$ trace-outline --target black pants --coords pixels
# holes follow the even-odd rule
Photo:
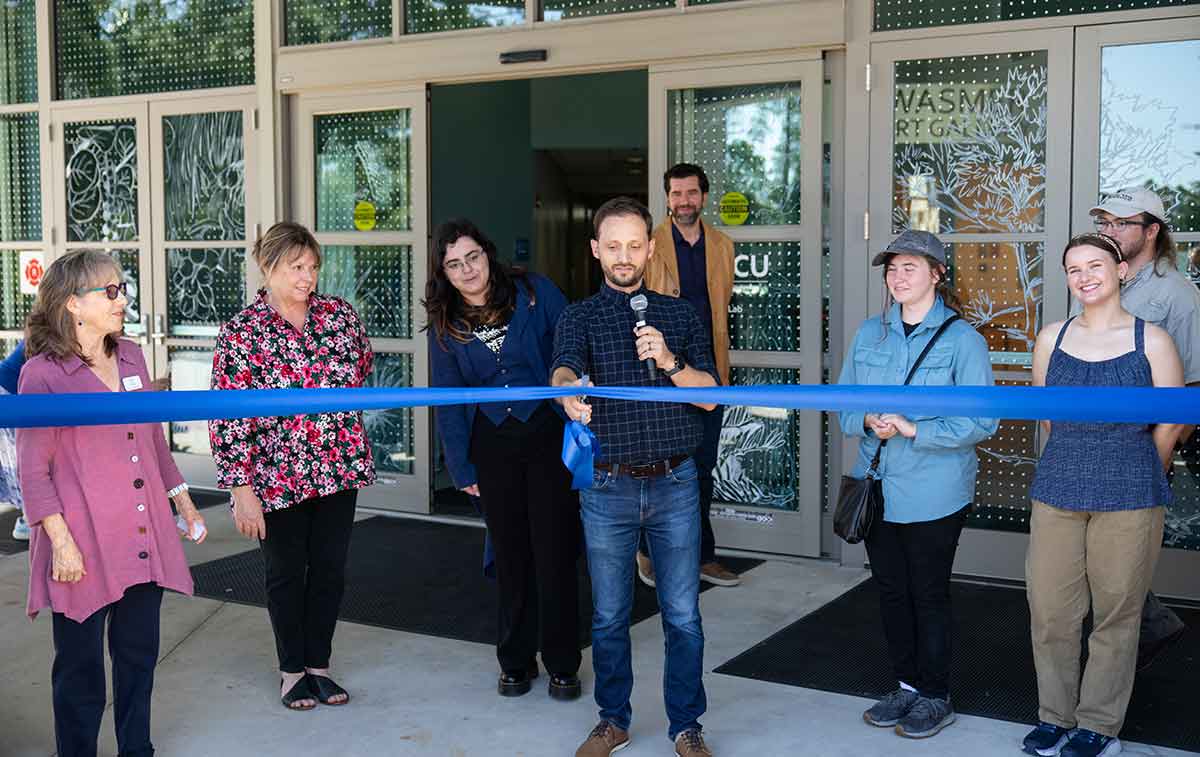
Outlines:
[[[97,739],[106,702],[103,638],[107,618],[109,651],[112,662],[115,730],[119,753],[122,757],[152,755],[154,751],[150,738],[151,693],[159,648],[160,610],[163,591],[157,584],[145,583],[128,588],[122,598],[94,613],[82,622],[76,622],[59,613],[53,613],[52,627],[55,655],[52,668],[52,692],[57,752],[62,757],[94,757],[97,753]]]
[[[715,561],[715,537],[711,522],[711,509],[714,487],[713,473],[717,463],[720,434],[723,422],[724,406],[718,405],[712,411],[702,412],[703,424],[703,434],[701,442],[693,454],[698,472],[699,494],[699,510],[701,530],[700,561],[701,566]],[[639,551],[645,555],[649,554],[644,531],[639,538]]]
[[[896,679],[930,698],[949,699],[952,623],[949,591],[951,574],[958,541],[965,522],[968,507],[953,514],[933,521],[910,523],[878,522],[869,533],[866,543],[870,566],[880,594],[880,605],[885,635]]]
[[[580,666],[577,566],[581,542],[578,497],[570,488],[570,476],[561,460],[563,421],[544,403],[525,423],[511,417],[498,427],[482,413],[477,414],[471,439],[470,459],[475,466],[485,518],[493,542],[499,595],[499,627],[497,655],[502,671],[516,673],[530,666],[540,648],[543,666],[552,673],[574,674]]]
[[[288,508],[265,514],[266,538],[260,541],[265,562],[267,605],[276,642],[280,671],[299,674],[306,668],[325,668],[329,666],[333,635],[344,591],[346,558],[354,519],[357,490],[347,490],[300,502]]]

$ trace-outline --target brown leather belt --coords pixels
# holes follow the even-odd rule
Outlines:
[[[626,474],[635,479],[645,479],[665,475],[688,459],[688,455],[680,454],[667,459],[643,464],[620,464],[616,463],[603,466],[610,469],[614,475]]]

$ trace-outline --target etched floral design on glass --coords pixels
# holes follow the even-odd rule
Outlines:
[[[893,233],[912,228],[938,233],[1027,233],[1044,231],[1047,125],[1047,53],[1043,51],[896,61],[893,119]]]
[[[169,240],[207,241],[212,240],[239,240],[245,238],[245,170],[243,136],[243,113],[238,111],[167,116],[163,118],[163,150],[165,238]]]
[[[410,184],[411,127],[409,111],[405,109],[315,115],[316,157],[316,227],[318,231],[356,231],[356,220],[370,219],[370,227],[357,230],[404,231],[411,229]]]
[[[67,241],[100,242],[138,240],[138,175],[136,122],[131,120],[120,120],[67,123],[64,128],[66,179]]]
[[[765,507],[783,510],[797,510],[799,480],[796,473],[800,424],[796,412],[778,408],[738,406],[728,406],[725,411],[718,449],[717,465],[714,471],[714,501],[739,506]],[[787,369],[733,367],[731,371],[732,385],[799,384],[798,371]]]

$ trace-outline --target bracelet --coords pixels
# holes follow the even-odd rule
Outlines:
[[[185,482],[167,491],[167,497],[172,498],[184,492],[189,490],[189,485]]]

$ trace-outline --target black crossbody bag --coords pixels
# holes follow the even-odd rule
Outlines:
[[[847,543],[855,544],[865,539],[876,521],[882,519],[884,508],[884,501],[881,481],[878,477],[878,467],[882,450],[887,443],[886,438],[879,445],[864,478],[860,479],[843,474],[833,521],[835,533]],[[953,322],[960,319],[957,314],[944,321],[926,345],[912,366],[903,385],[908,385],[926,356],[940,337]]]

